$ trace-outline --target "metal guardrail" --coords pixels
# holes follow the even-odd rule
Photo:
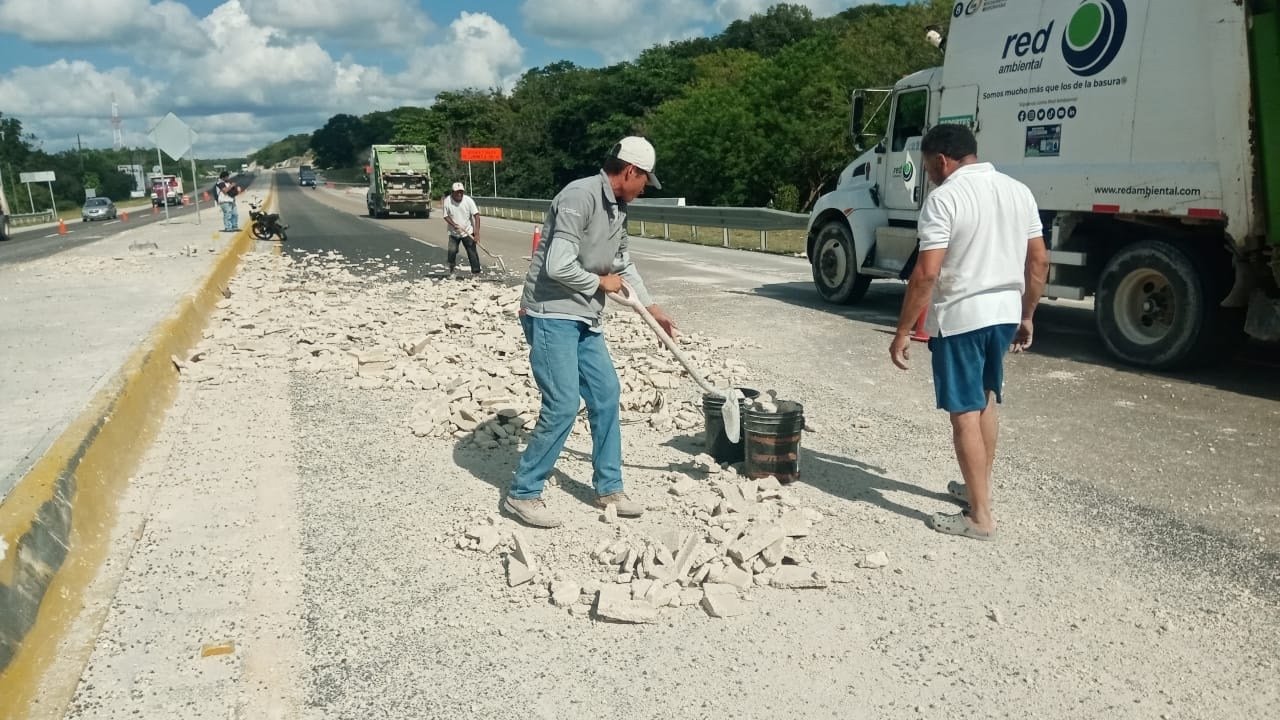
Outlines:
[[[47,210],[34,213],[13,214],[9,216],[11,222],[13,226],[18,227],[39,224],[43,222],[53,222],[57,220],[57,216],[54,210]]]
[[[649,205],[641,203],[629,205],[628,220],[641,224],[640,235],[646,235],[646,223],[664,224],[663,237],[670,239],[670,225],[693,227],[695,240],[697,227],[722,229],[723,247],[730,247],[729,230],[759,231],[760,235],[760,250],[768,250],[767,233],[771,231],[804,231],[807,227],[809,215],[762,208]],[[534,199],[472,196],[482,211],[505,210],[521,213],[521,219],[540,222],[551,201],[544,199]]]

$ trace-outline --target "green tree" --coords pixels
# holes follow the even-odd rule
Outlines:
[[[366,131],[360,118],[349,114],[337,114],[328,119],[325,125],[311,136],[310,147],[315,154],[317,163],[320,167],[329,168],[351,167],[355,162],[358,150],[362,147],[366,138]]]

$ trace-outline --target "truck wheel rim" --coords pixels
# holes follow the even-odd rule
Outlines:
[[[1115,297],[1115,317],[1118,328],[1125,337],[1132,342],[1145,345],[1153,344],[1164,339],[1173,331],[1178,309],[1173,288],[1167,277],[1155,270],[1145,269],[1130,273],[1118,286]]]
[[[840,243],[834,239],[827,239],[822,242],[818,257],[821,276],[825,284],[829,287],[835,287],[839,285],[840,281],[846,274],[846,259]]]

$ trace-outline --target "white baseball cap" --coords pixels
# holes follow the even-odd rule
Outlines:
[[[456,182],[452,184],[451,191],[465,191],[464,185],[460,182]]]
[[[646,184],[660,190],[661,185],[654,171],[656,160],[656,152],[652,145],[644,138],[637,136],[627,136],[614,145],[609,154],[646,172],[649,177]]]

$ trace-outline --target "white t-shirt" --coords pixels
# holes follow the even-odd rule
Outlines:
[[[951,336],[999,324],[1018,324],[1021,320],[1022,295],[1025,289],[1025,266],[1028,240],[1042,236],[1042,226],[1034,196],[1024,184],[996,170],[986,162],[963,166],[929,194],[921,213],[919,224],[920,251],[946,249],[926,321],[926,331],[932,336]]]
[[[465,194],[460,202],[454,202],[452,195],[444,197],[443,208],[446,215],[462,232],[455,231],[453,226],[449,226],[449,233],[456,237],[470,235],[475,231],[472,222],[473,216],[478,215],[479,211],[471,196]]]

